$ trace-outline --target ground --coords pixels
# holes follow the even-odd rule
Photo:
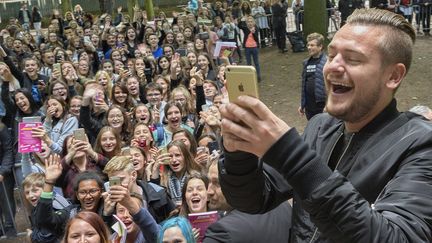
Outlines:
[[[291,126],[296,128],[302,132],[306,123],[306,118],[298,116],[297,110],[300,100],[300,80],[302,65],[302,60],[306,58],[307,53],[293,53],[290,51],[284,54],[279,53],[276,47],[268,47],[261,50],[260,55],[260,60],[263,80],[260,84],[260,94],[261,98],[271,109],[275,113]],[[400,111],[404,111],[418,104],[426,105],[432,107],[432,101],[430,93],[432,89],[432,84],[431,80],[432,74],[431,64],[429,59],[432,57],[432,38],[419,37],[414,47],[414,55],[411,69],[397,93],[398,106]],[[17,220],[20,232],[24,231],[25,227],[23,212],[23,208],[19,207],[18,219]],[[0,242],[9,243],[19,242],[19,239],[0,239]]]

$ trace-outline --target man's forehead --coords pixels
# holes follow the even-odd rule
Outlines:
[[[125,177],[129,175],[131,173],[126,172],[128,171],[122,170],[117,170],[119,171],[114,171],[109,175],[110,177],[114,176],[121,177]]]
[[[335,49],[342,47],[351,47],[356,50],[359,46],[359,45],[364,44],[370,47],[376,46],[381,41],[383,28],[378,28],[377,26],[365,25],[353,25],[348,24],[343,27],[337,32],[328,46],[328,50]]]

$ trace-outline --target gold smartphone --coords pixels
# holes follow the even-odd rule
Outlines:
[[[229,101],[234,102],[238,96],[245,95],[253,96],[254,97],[259,98],[257,75],[255,68],[253,66],[233,65],[228,65],[225,70],[226,78],[226,86],[228,93]]]
[[[119,177],[115,176],[113,176],[109,178],[109,184],[110,186],[114,186],[121,185],[121,181]]]
[[[162,155],[163,154],[168,154],[168,150],[167,147],[163,147],[161,150],[160,154]],[[165,165],[169,165],[171,161],[170,159],[166,159],[164,160],[163,160],[161,164]]]
[[[58,71],[61,75],[61,63],[54,63],[53,66],[53,70],[58,70]]]
[[[88,141],[84,128],[80,128],[76,129],[73,133],[74,138],[81,141],[88,142]]]

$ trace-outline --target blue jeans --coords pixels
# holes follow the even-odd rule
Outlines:
[[[245,49],[246,61],[247,65],[252,65],[252,63],[251,56],[252,56],[255,68],[257,72],[258,80],[261,81],[261,76],[259,60],[259,49],[256,47],[250,48],[246,47]]]

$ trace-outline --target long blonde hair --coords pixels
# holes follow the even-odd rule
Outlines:
[[[112,81],[112,79],[108,72],[101,70],[97,72],[95,76],[95,80],[98,84],[99,82],[99,78],[104,74],[107,79],[107,85],[105,89],[104,90],[105,96],[109,98],[110,101],[112,98],[112,92],[111,94],[113,84]]]

